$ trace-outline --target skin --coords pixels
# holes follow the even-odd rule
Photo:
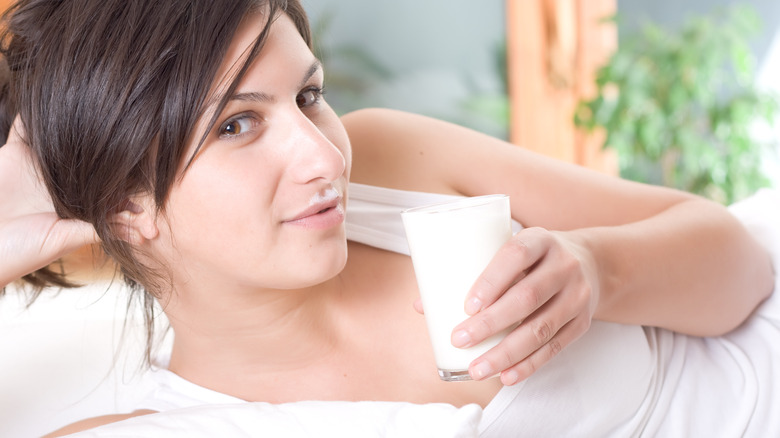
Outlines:
[[[276,21],[266,46],[238,88],[239,98],[231,101],[204,146],[174,186],[163,215],[155,215],[150,196],[139,195],[115,218],[131,241],[170,275],[175,288],[164,296],[163,306],[176,334],[169,369],[199,385],[244,399],[277,403],[304,400],[388,400],[487,405],[503,385],[523,380],[588,330],[591,319],[660,326],[696,335],[717,335],[738,326],[771,291],[773,277],[768,257],[724,208],[688,194],[626,182],[538,156],[523,149],[447,123],[389,110],[363,110],[339,119],[314,90],[322,86],[322,69],[285,15]],[[453,343],[462,347],[477,342],[513,323],[524,322],[498,346],[473,362],[470,371],[476,381],[452,384],[437,379],[423,318],[411,306],[419,296],[409,257],[346,241],[340,213],[349,181],[400,189],[466,195],[509,193],[514,217],[527,227],[502,248],[463,303],[473,316],[454,329]],[[44,244],[4,240],[0,260],[9,260],[15,250],[28,251],[27,264],[3,274],[6,282],[96,240],[82,224],[59,220],[47,208],[46,195],[36,191],[38,203],[0,216],[0,236],[36,232]],[[264,21],[252,16],[240,27],[222,66],[225,77]],[[0,150],[0,166],[23,158],[25,149],[12,141]],[[328,213],[309,216],[312,200],[321,199],[334,190],[342,197],[328,205]],[[80,430],[124,418],[111,415],[78,423]],[[23,179],[15,183],[21,189],[35,189],[35,180]],[[44,225],[32,226],[35,215],[45,215]]]
[[[237,92],[267,96],[259,100],[239,100],[225,108],[225,120],[237,114],[250,114],[245,131],[233,138],[211,138],[172,191],[164,219],[141,213],[134,220],[141,234],[140,245],[158,258],[178,261],[170,264],[176,289],[164,306],[176,335],[169,369],[201,385],[245,399],[284,402],[305,399],[363,400],[372,398],[426,402],[446,400],[459,404],[476,401],[485,404],[501,386],[495,381],[474,383],[455,388],[440,381],[417,357],[431,358],[426,338],[419,338],[424,323],[410,305],[416,297],[415,279],[408,258],[346,242],[342,220],[324,229],[294,220],[309,208],[310,200],[332,189],[344,196],[351,166],[351,148],[346,129],[323,100],[301,107],[297,99],[322,85],[322,72],[314,58],[286,16],[276,22],[265,49]],[[262,20],[254,19],[241,28],[228,56],[232,62],[252,40]],[[400,336],[391,344],[377,344],[389,327]],[[388,359],[387,347],[405,352]],[[398,391],[399,384],[415,382],[408,391]],[[219,359],[207,362],[195,359],[205,355]],[[220,300],[213,300],[214,290],[220,290]],[[196,230],[210,230],[191,239]],[[392,376],[377,382],[376,375]],[[226,255],[215,260],[214,252]],[[377,285],[377,277],[388,279]]]

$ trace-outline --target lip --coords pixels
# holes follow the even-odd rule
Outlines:
[[[323,202],[318,202],[313,204],[298,214],[293,219],[283,221],[286,224],[301,226],[311,229],[327,229],[340,224],[344,221],[344,210],[341,203],[342,198],[339,196]]]

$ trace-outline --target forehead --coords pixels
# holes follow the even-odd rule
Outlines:
[[[237,87],[231,94],[247,92],[259,92],[271,97],[279,91],[279,87],[285,87],[295,76],[303,77],[316,59],[291,19],[285,14],[281,13],[272,22],[262,49],[242,78]],[[204,104],[203,110],[196,124],[196,132],[203,133],[199,141],[195,138],[188,148],[190,159],[181,169],[186,169],[196,156],[217,118],[220,105],[239,71],[245,63],[254,45],[267,23],[267,14],[258,12],[247,14],[240,24],[224,56]]]
[[[268,22],[267,13],[254,12],[249,14],[242,20],[224,57],[216,76],[217,80],[211,94],[213,96],[228,86],[246,60],[253,46]],[[314,58],[291,19],[285,13],[280,13],[272,22],[261,52],[253,61],[253,66],[263,63],[275,65],[280,63],[281,58],[301,57]]]

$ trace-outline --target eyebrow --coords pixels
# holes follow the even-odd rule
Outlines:
[[[264,102],[273,102],[274,98],[269,94],[262,92],[251,92],[249,93],[241,93],[235,94],[228,99],[228,101],[238,100]],[[319,59],[315,59],[306,72],[299,83],[298,88],[303,88],[306,84],[316,73],[322,69],[322,64]],[[209,133],[213,128],[211,125],[203,134],[200,142],[186,164],[184,170],[188,169],[208,137]],[[223,96],[217,95],[208,100],[205,107],[207,111],[220,102]],[[214,114],[211,124],[216,123],[219,114]]]
[[[266,103],[272,103],[275,101],[274,97],[264,92],[246,92],[242,93],[237,93],[231,96],[227,101],[242,101]],[[315,60],[308,69],[297,87],[302,89],[310,79],[323,67],[319,60]],[[211,107],[217,103],[221,97],[219,99],[215,98],[206,106]]]

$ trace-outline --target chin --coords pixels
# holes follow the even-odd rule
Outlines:
[[[328,258],[314,262],[321,268],[316,270],[319,274],[319,281],[315,280],[315,284],[317,284],[331,279],[341,273],[346,266],[347,258],[347,246],[345,241],[342,247],[337,250],[332,252]]]
[[[313,251],[306,261],[299,259],[290,265],[294,268],[288,274],[289,282],[286,282],[285,289],[293,289],[311,287],[332,279],[342,272],[347,263],[347,248],[346,239],[339,244],[329,245],[323,245],[319,247],[319,251]]]

